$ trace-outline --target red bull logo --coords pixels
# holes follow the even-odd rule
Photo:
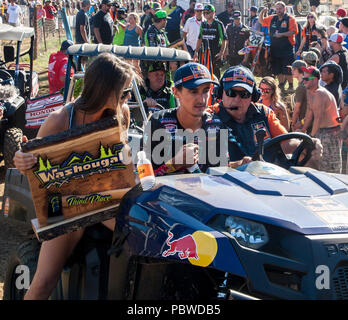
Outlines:
[[[192,235],[190,234],[184,236],[178,239],[173,240],[173,233],[169,231],[168,236],[166,243],[169,248],[161,254],[165,257],[177,254],[181,260],[188,259],[190,263],[197,266],[206,267],[212,263],[216,256],[218,248],[217,242],[215,237],[212,233],[204,231],[195,231]]]
[[[166,243],[170,248],[162,253],[162,257],[166,257],[170,255],[175,255],[177,252],[181,260],[182,259],[193,258],[197,260],[198,259],[197,248],[196,243],[192,235],[187,235],[183,237],[176,240],[170,241],[173,237],[173,233],[169,231],[168,233],[168,237],[166,241]]]

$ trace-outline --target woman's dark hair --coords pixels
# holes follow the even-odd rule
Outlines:
[[[111,94],[115,94],[117,106],[120,102],[120,100],[126,82],[136,76],[135,70],[133,66],[121,59],[110,53],[103,53],[94,59],[88,66],[84,78],[84,86],[80,97],[76,100],[75,105],[76,109],[82,110],[88,113],[95,113],[104,107]]]

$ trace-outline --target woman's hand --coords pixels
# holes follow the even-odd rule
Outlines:
[[[15,154],[13,160],[16,167],[23,175],[26,169],[27,170],[33,167],[37,162],[37,157],[34,155],[30,153],[26,153],[21,151],[22,150],[18,150]]]
[[[25,174],[25,170],[27,170],[33,167],[37,162],[37,158],[34,154],[22,152],[23,151],[19,150],[15,153],[13,160],[16,167],[22,174]],[[22,142],[27,142],[28,140],[26,136],[22,136]]]

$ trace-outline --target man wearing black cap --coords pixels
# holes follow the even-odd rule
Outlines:
[[[187,10],[183,12],[181,22],[181,26],[184,27],[187,20],[190,18],[195,16],[195,6],[197,1],[195,0],[190,0],[189,4],[189,8]]]
[[[218,19],[224,24],[225,28],[229,23],[233,23],[233,16],[234,6],[233,1],[229,0],[226,5],[226,10],[222,12],[218,15],[217,14],[217,19]]]
[[[113,39],[114,31],[114,26],[112,18],[109,11],[112,5],[110,0],[102,0],[101,7],[101,8],[95,16],[94,15],[93,21],[95,40],[96,43],[111,44]]]
[[[168,19],[166,12],[163,10],[159,10],[155,13],[154,18],[154,22],[148,29],[145,34],[144,38],[145,46],[156,47],[168,47],[170,44],[166,35],[164,31],[162,30],[165,28],[167,21],[167,17]]]
[[[241,12],[236,10],[233,14],[234,19],[233,23],[228,24],[226,31],[228,40],[227,41],[227,50],[224,52],[227,57],[228,61],[231,66],[237,65],[241,63],[243,59],[243,56],[238,54],[238,51],[242,49],[245,45],[246,39],[247,41],[250,35],[250,32],[248,27],[241,23]]]
[[[341,173],[342,167],[342,158],[341,154],[342,150],[342,142],[340,136],[340,125],[338,121],[339,115],[335,99],[333,95],[328,92],[325,88],[319,86],[320,72],[317,68],[310,66],[306,68],[302,67],[304,74],[303,78],[307,91],[307,111],[304,125],[301,131],[306,132],[308,127],[312,124],[311,136],[320,139],[323,147],[323,155],[319,163],[319,170],[328,172]]]
[[[162,109],[157,105],[159,105],[166,109],[175,108],[176,106],[176,100],[170,87],[166,85],[166,68],[164,62],[154,62],[152,63],[145,63],[144,67],[147,71],[145,75],[145,86],[141,87],[139,90],[145,109],[146,113],[152,112],[153,113]]]
[[[48,71],[49,93],[54,93],[62,89],[64,86],[68,58],[66,54],[66,50],[74,43],[69,40],[64,40],[61,45],[60,51],[51,54],[49,58]],[[71,72],[71,77],[73,74],[73,69]]]

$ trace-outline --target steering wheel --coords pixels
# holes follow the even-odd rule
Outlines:
[[[302,133],[295,132],[279,135],[264,143],[264,153],[263,157],[265,161],[277,164],[282,167],[286,169],[292,166],[304,166],[311,156],[311,152],[315,149],[315,145],[312,139],[309,135]],[[283,151],[281,147],[281,143],[290,139],[297,139],[301,140],[301,142],[294,151],[290,159],[286,155]],[[304,150],[305,152],[304,158],[300,160],[300,157]]]
[[[3,69],[0,69],[0,85],[4,85],[9,84],[13,85],[14,83],[14,82],[13,78],[9,72]]]

